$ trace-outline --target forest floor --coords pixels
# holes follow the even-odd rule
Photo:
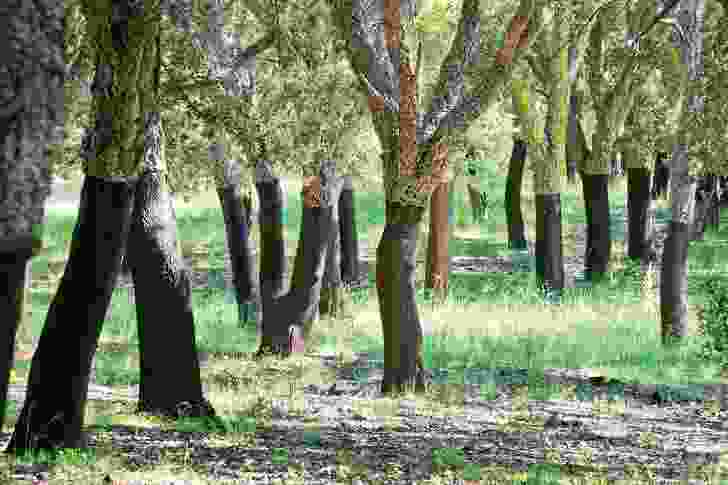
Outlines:
[[[119,485],[284,483],[339,484],[476,484],[535,483],[685,483],[684,479],[726,479],[728,440],[728,379],[699,387],[671,386],[668,391],[655,381],[618,379],[601,367],[548,367],[539,372],[530,366],[483,366],[448,372],[433,364],[433,382],[426,397],[385,398],[379,391],[382,374],[380,351],[313,348],[299,359],[281,363],[271,360],[253,364],[247,350],[234,352],[209,343],[203,331],[219,318],[201,313],[199,296],[209,286],[211,259],[198,257],[180,219],[184,256],[191,269],[204,392],[230,427],[225,433],[198,423],[165,420],[131,413],[138,394],[138,353],[135,338],[108,332],[123,324],[133,329],[133,305],[114,300],[94,364],[95,381],[90,384],[86,423],[93,459],[80,455],[52,465],[1,457],[0,483],[29,483],[40,478],[51,484],[115,484]],[[591,336],[607,335],[616,342],[619,305],[582,303],[558,310],[545,307],[478,308],[452,301],[440,309],[421,303],[423,326],[460,319],[470,313],[473,325],[483,326],[483,315],[491,322],[512,318],[544,326],[548,319],[591,320]],[[459,241],[452,269],[454,282],[464,274],[488,273],[496,279],[513,268],[509,255],[472,256]],[[320,318],[317,338],[343,332],[350,327],[378,325],[375,302],[350,304],[341,319]],[[583,265],[584,225],[577,222],[564,231],[566,286],[574,288]],[[369,281],[373,278],[375,244],[362,243],[360,252]],[[19,337],[16,362],[29,363],[33,338]],[[23,382],[12,383],[9,398],[19,410],[24,396]],[[132,384],[108,384],[110,372],[135,374]],[[0,446],[5,446],[12,430],[12,419],[0,433]],[[229,259],[225,253],[222,267],[227,287],[231,286]],[[441,360],[433,346],[433,359],[450,364],[461,358],[446,354]],[[117,355],[125,364],[104,370],[111,355]],[[363,241],[378,241],[379,228],[370,229]],[[658,251],[661,255],[665,226],[658,224]],[[226,328],[225,339],[231,341],[236,324]],[[417,281],[421,285],[424,264],[419,263]],[[457,239],[478,238],[462,230]],[[623,251],[623,243],[615,242],[617,258]],[[518,345],[541,345],[534,339]],[[294,248],[286,248],[291,263]],[[482,298],[503,299],[497,293]],[[28,366],[16,368],[21,377]],[[527,199],[524,212],[533,211]],[[131,282],[121,281],[117,292]]]

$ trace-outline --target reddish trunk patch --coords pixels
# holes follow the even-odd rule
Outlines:
[[[300,328],[296,326],[290,326],[289,329],[288,345],[290,353],[304,353],[305,351],[304,339]]]

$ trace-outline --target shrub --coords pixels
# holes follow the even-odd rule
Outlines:
[[[704,339],[701,343],[701,356],[719,363],[722,368],[728,368],[728,278],[717,276],[702,283],[700,288],[706,296],[706,302],[698,309],[699,325],[699,332]]]

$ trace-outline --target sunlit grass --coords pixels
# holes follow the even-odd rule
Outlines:
[[[697,360],[692,352],[697,325],[696,308],[702,297],[691,291],[689,313],[691,341],[679,350],[664,350],[660,344],[657,295],[637,269],[625,262],[623,241],[614,241],[611,277],[601,287],[566,289],[559,304],[545,304],[531,272],[451,275],[449,292],[445,301],[436,305],[423,289],[424,265],[418,264],[417,278],[419,313],[425,336],[425,362],[433,369],[449,369],[451,378],[462,379],[470,370],[509,366],[516,369],[591,368],[613,378],[644,383],[725,382],[716,366]],[[226,430],[210,431],[210,443],[248,443],[254,436],[255,424],[262,425],[283,402],[290,413],[303,413],[303,385],[331,383],[334,376],[315,358],[252,362],[247,354],[257,349],[256,328],[239,329],[234,299],[221,288],[201,288],[191,292],[198,351],[214,354],[202,371],[206,394],[228,425]],[[323,318],[317,323],[307,352],[337,354],[346,363],[357,352],[367,352],[372,363],[383,358],[382,331],[375,291],[371,287],[344,292],[345,312],[337,319]],[[94,364],[94,382],[115,387],[138,386],[139,370],[135,307],[127,290],[115,289]],[[50,211],[44,235],[46,251],[33,260],[29,317],[19,332],[17,348],[31,350],[38,336],[65,261],[76,215],[73,211]],[[225,229],[215,192],[200,195],[188,205],[177,204],[177,225],[183,253],[197,270],[220,270],[224,265]],[[507,228],[502,208],[503,180],[493,175],[489,190],[495,195],[489,218],[476,225],[468,221],[457,228],[451,245],[452,255],[506,255]],[[384,208],[379,193],[357,193],[357,229],[367,251],[359,257],[371,261],[370,271],[374,271],[374,259],[384,220]],[[710,271],[728,273],[728,260],[725,256],[728,231],[707,234],[703,242],[690,243],[690,280],[709,277]],[[165,422],[137,416],[125,410],[90,402],[86,417],[89,424],[176,427],[197,425]],[[575,255],[574,225],[584,223],[581,185],[565,187],[562,202],[565,255]],[[285,237],[290,264],[295,253],[300,217],[300,186],[292,182],[287,189]],[[535,222],[531,181],[525,177],[523,211],[529,240],[533,242]],[[98,463],[85,469],[91,474],[121,467],[113,451],[98,447]],[[434,389],[421,406],[440,413],[454,404]],[[625,210],[624,182],[618,182],[610,195],[610,208]],[[427,231],[424,221],[417,260],[424,261]],[[183,474],[162,469],[149,471],[145,478]],[[206,483],[189,465],[181,467],[190,475],[191,483]],[[4,432],[9,432],[20,409],[10,409]],[[15,368],[21,378],[27,374],[28,365]],[[185,458],[169,456],[170,463],[184,463]],[[254,247],[259,248],[257,227],[253,232]],[[469,214],[468,207],[458,207],[461,214]],[[67,460],[68,470],[80,469]],[[443,465],[443,474],[453,468]]]

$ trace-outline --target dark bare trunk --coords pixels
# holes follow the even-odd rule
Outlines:
[[[669,184],[670,174],[669,166],[667,165],[668,161],[668,154],[664,152],[658,152],[656,157],[653,182],[652,191],[652,199],[655,200],[666,192]]]
[[[467,188],[473,215],[473,221],[476,223],[481,220],[484,214],[484,209],[481,198],[481,194],[479,190],[472,184],[468,183]]]
[[[661,331],[663,344],[670,344],[673,338],[681,340],[687,336],[687,262],[690,230],[688,224],[671,221],[670,226],[670,232],[664,243],[664,249],[662,259],[660,293]]]
[[[582,172],[583,194],[585,205],[587,232],[587,242],[585,260],[585,276],[589,281],[597,282],[607,273],[611,249],[609,221],[608,176],[603,174],[589,175]]]
[[[255,357],[261,357],[269,353],[285,357],[292,353],[303,353],[305,349],[305,338],[310,329],[305,327],[312,321],[319,303],[327,249],[330,241],[334,225],[333,205],[338,201],[343,183],[342,179],[335,176],[333,164],[322,162],[320,176],[309,184],[304,184],[301,235],[299,239],[290,289],[287,293],[264,300],[262,323],[262,340]],[[312,202],[312,195],[320,191],[319,202]],[[265,238],[262,243],[261,251],[265,251]],[[263,210],[263,201],[261,201],[261,213]]]
[[[254,257],[250,232],[252,221],[252,203],[248,194],[241,194],[239,177],[238,179],[229,180],[225,187],[218,187],[217,192],[223,213],[226,228],[227,246],[230,257],[238,311],[239,323],[242,326],[255,319],[255,303],[256,291],[254,275]]]
[[[91,365],[108,306],[121,265],[121,248],[129,233],[134,197],[134,184],[130,182],[118,182],[87,176],[83,185],[78,219],[74,231],[67,263],[56,293],[49,308],[43,330],[33,357],[28,382],[26,399],[7,449],[11,453],[42,449],[86,447],[82,431]]]
[[[448,244],[449,240],[448,207],[448,182],[438,185],[431,196],[430,213],[430,227],[427,252],[425,283],[426,288],[434,290],[438,298],[443,298],[447,293],[449,274],[449,255]]]
[[[16,332],[24,317],[25,289],[29,275],[26,269],[42,247],[45,205],[51,184],[50,158],[52,146],[62,147],[63,130],[57,130],[64,124],[64,71],[70,72],[63,63],[64,43],[64,4],[57,0],[39,0],[34,2],[3,2],[2,11],[3,27],[0,31],[0,42],[2,46],[3,88],[0,93],[0,215],[0,340],[0,430],[4,422],[9,372],[12,368]]]
[[[0,410],[0,430],[4,421],[9,373],[13,366],[13,360],[16,334],[18,327],[21,323],[23,315],[23,297],[27,275],[26,268],[30,263],[33,251],[29,248],[12,252],[0,252],[0,314],[4,315],[2,328],[0,354],[0,403],[4,404]]]
[[[719,196],[718,177],[712,174],[708,174],[698,178],[698,185],[696,189],[695,200],[695,209],[694,222],[691,228],[690,240],[704,240],[705,230],[709,227],[717,227],[719,218]]]
[[[505,193],[505,211],[508,228],[509,244],[510,249],[522,250],[527,248],[527,240],[525,236],[525,227],[522,214],[521,205],[521,192],[523,173],[527,152],[527,145],[522,139],[515,139],[510,160]]]
[[[648,168],[627,168],[628,188],[628,221],[629,227],[628,258],[635,260],[645,261],[650,258],[647,252],[650,246],[648,238],[648,218],[651,200],[650,195],[650,173]]]
[[[257,169],[256,187],[260,203],[259,213],[260,239],[260,268],[259,277],[262,312],[265,315],[266,307],[274,298],[280,297],[283,292],[284,278],[286,270],[286,264],[285,245],[283,237],[282,211],[283,205],[283,195],[279,180],[267,172]]]
[[[335,318],[338,314],[340,309],[341,263],[341,247],[339,209],[340,196],[332,205],[332,221],[333,225],[326,253],[326,259],[322,287],[319,304],[319,312],[321,316],[327,315]],[[304,338],[308,337],[310,329],[304,329]]]
[[[544,286],[548,293],[560,294],[564,286],[564,279],[562,245],[561,222],[560,193],[552,194],[536,194],[536,241],[535,245],[536,265],[536,273],[539,280]]]
[[[194,318],[190,299],[191,295],[189,272],[177,250],[176,220],[172,198],[162,179],[164,175],[157,171],[146,171],[139,180],[136,191],[135,204],[127,252],[134,282],[140,359],[140,393],[138,407],[139,411],[169,416],[178,417],[178,405],[187,402],[195,406],[194,416],[214,416],[215,412],[203,396],[194,328]]]
[[[386,223],[380,244],[377,249],[377,291],[384,338],[384,377],[381,389],[384,393],[399,392],[413,389],[417,392],[425,392],[427,383],[422,358],[422,342],[423,336],[415,298],[415,287],[416,247],[420,224],[423,218],[424,208],[394,204],[388,204],[386,210]]]
[[[339,203],[339,215],[341,247],[341,275],[344,282],[348,284],[353,284],[359,281],[359,268],[358,239],[355,216],[354,191],[353,185],[350,176],[344,176],[344,184]]]

